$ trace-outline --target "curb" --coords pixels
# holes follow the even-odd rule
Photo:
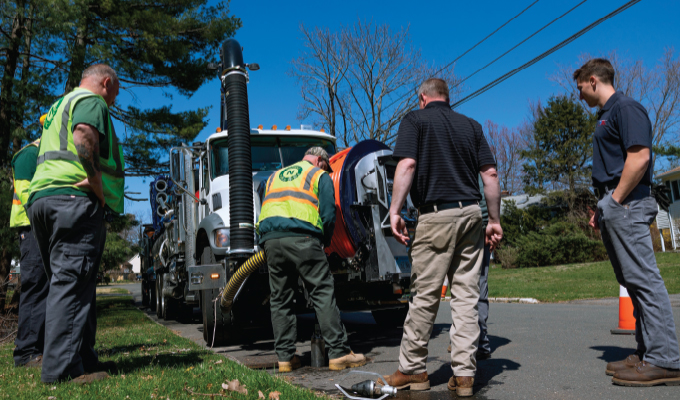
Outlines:
[[[539,304],[539,300],[532,298],[511,298],[500,297],[496,298],[488,298],[488,301],[494,303],[511,303],[532,304]],[[442,301],[450,301],[452,297],[445,297],[440,299]]]

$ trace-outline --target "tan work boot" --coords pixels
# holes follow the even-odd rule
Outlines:
[[[675,386],[680,385],[680,370],[663,368],[655,366],[643,360],[633,368],[627,368],[616,372],[612,380],[614,384],[625,386],[645,387],[659,385]]]
[[[87,384],[105,379],[109,377],[108,373],[101,371],[96,373],[85,374],[72,379],[68,382],[79,384]]]
[[[278,363],[279,369],[279,373],[285,373],[292,372],[292,371],[301,367],[301,362],[300,358],[296,355],[294,355],[291,359],[290,361],[279,361]]]
[[[399,390],[405,389],[407,388],[412,391],[430,390],[430,384],[427,372],[411,375],[404,374],[398,370],[391,375],[383,376],[388,385],[395,387]]]
[[[447,385],[450,390],[455,390],[457,396],[462,397],[467,397],[473,395],[473,391],[474,377],[452,377]]]
[[[630,368],[634,368],[637,363],[641,361],[641,359],[638,353],[630,354],[626,359],[620,361],[612,362],[608,363],[606,367],[606,375],[613,376],[618,371]]]
[[[347,368],[359,367],[365,365],[367,361],[363,354],[355,354],[351,351],[349,354],[342,357],[337,358],[329,360],[329,369],[337,371]]]

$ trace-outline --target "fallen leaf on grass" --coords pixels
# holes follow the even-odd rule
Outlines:
[[[222,384],[222,388],[229,391],[233,391],[247,395],[248,392],[245,386],[241,385],[241,384],[238,379],[236,379]]]
[[[263,393],[261,392],[263,391],[258,391],[258,399],[265,399],[265,397]]]
[[[164,338],[163,343],[167,343],[167,340],[165,339]]]
[[[280,397],[279,397],[281,393],[277,391],[275,391],[270,393],[269,394],[269,399],[272,400],[280,400]]]
[[[29,378],[33,378],[34,376],[34,374],[30,374],[29,377]]]
[[[217,360],[219,361],[215,361],[214,364],[220,364],[224,361],[222,360]]]
[[[190,367],[186,369],[186,372],[190,371],[195,368],[193,367],[195,366],[190,366]]]
[[[54,386],[49,389],[51,390],[56,390],[56,386]]]
[[[209,389],[212,387],[212,383],[208,383],[207,386],[208,390]]]
[[[52,396],[48,397],[48,400],[56,400],[56,397],[55,396]]]

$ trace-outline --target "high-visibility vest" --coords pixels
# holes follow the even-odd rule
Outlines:
[[[302,161],[274,173],[268,180],[257,227],[259,230],[259,224],[267,218],[274,217],[293,218],[307,222],[318,228],[323,232],[323,225],[319,215],[318,202],[318,183],[321,176],[325,171],[313,166],[308,161]]]
[[[30,187],[31,193],[53,188],[68,187],[84,192],[88,191],[73,185],[87,178],[87,174],[81,164],[74,144],[72,123],[73,111],[78,101],[91,97],[95,98],[106,104],[104,98],[86,89],[76,88],[70,93],[60,99],[52,105],[44,124],[36,171]],[[113,211],[120,214],[124,213],[124,191],[125,185],[123,152],[118,140],[109,115],[108,125],[109,129],[107,136],[109,150],[106,158],[99,155],[102,174],[103,191],[106,205]]]
[[[18,180],[14,171],[13,172],[14,190],[10,218],[10,228],[14,228],[30,226],[30,222],[26,214],[24,206],[28,200],[30,192],[30,180]],[[12,162],[25,150],[30,147],[38,147],[40,142],[40,138],[19,150],[13,157]]]

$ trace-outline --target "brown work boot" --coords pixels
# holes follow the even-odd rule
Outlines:
[[[33,368],[42,367],[42,360],[43,356],[41,355],[39,355],[31,360],[22,366],[29,368]]]
[[[291,359],[290,361],[279,361],[278,363],[279,369],[279,373],[285,373],[292,372],[292,371],[301,367],[301,362],[300,358],[296,355],[294,355]]]
[[[118,374],[118,370],[117,366],[114,361],[112,361],[102,362],[98,361],[95,367],[91,369],[86,369],[85,373],[99,372],[103,371],[108,373],[112,375],[116,375]]]
[[[630,368],[634,368],[637,363],[641,361],[641,359],[638,353],[630,354],[626,359],[620,361],[612,362],[608,363],[606,367],[606,375],[612,376],[618,371]]]
[[[451,381],[455,378],[455,382],[454,386],[456,393],[457,397],[467,397],[473,395],[473,391],[474,377],[463,376],[463,377],[452,377],[447,386],[451,389]]]
[[[646,387],[664,384],[670,386],[680,385],[680,370],[663,368],[655,366],[643,360],[633,368],[627,368],[616,372],[612,380],[614,384],[625,386]]]
[[[350,352],[349,354],[342,357],[337,358],[329,360],[329,369],[337,371],[347,368],[359,367],[365,365],[367,361],[363,354],[357,354]]]
[[[391,375],[387,375],[383,376],[388,385],[395,387],[400,390],[407,388],[410,390],[415,391],[430,390],[430,384],[427,372],[411,375],[404,374],[398,370]]]
[[[105,379],[109,377],[108,373],[102,371],[81,375],[77,377],[70,380],[69,382],[79,384],[87,384]]]

